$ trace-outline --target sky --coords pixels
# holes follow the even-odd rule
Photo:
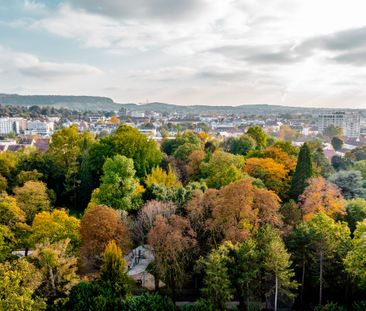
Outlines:
[[[220,105],[269,104],[310,107],[329,107],[366,108],[366,1],[361,0],[160,0],[0,0],[0,93],[109,96],[119,103],[135,103],[160,102],[184,105]]]

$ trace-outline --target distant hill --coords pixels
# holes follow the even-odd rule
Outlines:
[[[51,106],[59,108],[65,108],[79,110],[117,110],[122,107],[118,104],[114,103],[112,99],[106,97],[86,96],[71,96],[49,95],[29,95],[7,94],[0,94],[0,104],[6,105],[25,106],[31,106],[35,105],[42,106]]]
[[[7,94],[0,94],[0,104],[4,105],[27,106],[31,106],[35,105],[42,106],[52,106],[58,108],[65,108],[82,111],[82,110],[101,111],[113,111],[121,109],[122,107],[130,111],[151,111],[163,113],[168,113],[203,114],[235,114],[258,115],[268,115],[293,113],[308,113],[317,114],[322,111],[333,110],[335,109],[294,107],[275,105],[251,105],[229,106],[216,106],[200,105],[190,106],[176,105],[156,102],[144,104],[123,104],[115,103],[112,98],[93,96],[75,96],[53,95],[29,95]],[[350,110],[348,109],[339,109],[342,110]]]

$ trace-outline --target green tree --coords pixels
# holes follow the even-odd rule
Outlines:
[[[23,259],[22,259],[11,262],[0,263],[0,310],[17,311],[46,310],[46,303],[39,297],[36,295],[36,291],[39,287],[41,285],[42,279],[41,273],[37,270],[35,266]]]
[[[274,293],[273,309],[277,311],[278,297],[279,293],[291,298],[294,298],[293,290],[297,288],[297,284],[293,279],[295,275],[291,266],[290,256],[281,237],[280,236],[278,231],[274,230],[269,226],[264,226],[259,232],[258,236],[260,241],[258,246],[261,247],[263,262],[263,267],[270,282],[273,282],[271,288],[267,293],[267,297],[269,297]]]
[[[363,160],[355,162],[352,168],[352,170],[360,171],[363,179],[366,179],[366,160]]]
[[[346,224],[337,222],[322,213],[318,213],[311,221],[304,223],[304,230],[308,230],[311,237],[312,237],[311,244],[314,254],[317,258],[319,287],[319,305],[321,305],[323,300],[324,274],[325,268],[338,270],[338,276],[342,270],[342,265],[341,263],[348,250],[350,243],[350,231]],[[336,278],[333,278],[332,282],[336,283]]]
[[[346,216],[346,220],[348,224],[351,231],[352,233],[356,228],[357,223],[363,221],[366,217],[366,200],[361,198],[356,198],[358,199],[353,199],[347,202],[346,209],[347,214]]]
[[[36,214],[42,211],[49,211],[51,208],[51,204],[46,185],[42,182],[36,181],[28,181],[21,187],[17,187],[14,189],[15,197],[18,206],[25,212],[26,216],[26,223],[31,224]]]
[[[205,267],[204,284],[202,291],[203,296],[212,304],[215,310],[227,310],[227,305],[233,297],[233,292],[232,285],[230,281],[228,269],[226,265],[228,249],[225,245],[221,245],[217,250],[213,250],[208,256],[208,258],[204,260],[202,259]]]
[[[141,197],[142,188],[135,177],[135,173],[133,160],[120,155],[117,155],[112,158],[107,159],[103,167],[103,175],[101,178],[101,186],[93,192],[92,198],[92,202],[96,204],[103,204],[117,209],[126,210],[137,209],[142,202]]]
[[[301,148],[299,154],[295,171],[292,180],[290,191],[290,195],[293,199],[297,200],[299,196],[303,193],[307,185],[307,180],[313,176],[313,167],[311,153],[309,146],[305,142]]]
[[[366,199],[366,188],[364,188],[364,181],[362,177],[361,172],[352,170],[353,171],[340,171],[334,174],[329,177],[329,181],[330,181],[337,185],[341,190],[343,196],[347,199],[351,199],[361,197]]]
[[[244,134],[237,138],[232,137],[225,141],[223,146],[225,151],[226,151],[233,154],[245,155],[251,150],[255,149],[256,145],[256,142],[253,137],[247,134]]]
[[[337,138],[336,136],[331,139],[331,143],[334,149],[334,150],[339,151],[342,149],[343,144],[343,140],[338,137]]]
[[[181,145],[175,150],[174,155],[175,158],[183,161],[186,163],[188,162],[189,158],[189,157],[192,153],[193,152],[197,150],[201,150],[201,146],[198,144],[186,143],[182,145]]]
[[[357,228],[354,233],[354,237],[352,241],[352,247],[345,258],[344,257],[344,262],[346,267],[346,271],[352,275],[356,280],[358,284],[362,287],[366,287],[366,272],[365,268],[366,262],[366,220],[358,223]]]
[[[225,186],[233,182],[245,177],[244,169],[245,163],[244,158],[239,155],[234,155],[221,151],[215,151],[208,162],[202,162],[201,167],[202,174],[206,177],[204,180],[209,188],[220,188]]]
[[[330,162],[326,157],[323,152],[322,148],[317,148],[313,153],[313,161],[315,165],[314,170],[314,172],[321,175],[322,177],[327,178],[332,174],[335,172]]]
[[[329,126],[325,128],[323,132],[323,136],[328,137],[330,140],[333,137],[341,137],[343,134],[343,130],[340,128],[333,125],[329,125]]]
[[[266,147],[267,143],[267,139],[268,137],[266,133],[264,131],[262,127],[258,126],[253,126],[248,128],[247,133],[250,136],[256,141],[257,147],[258,148],[260,149]]]

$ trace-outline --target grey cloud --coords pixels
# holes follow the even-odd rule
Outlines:
[[[288,45],[279,47],[269,46],[247,46],[244,45],[240,46],[226,46],[210,50],[211,52],[215,52],[237,60],[246,61],[250,63],[261,64],[280,64],[293,63],[299,61],[303,58],[303,55],[297,53]]]
[[[105,0],[101,1],[99,0],[71,0],[71,4],[90,12],[117,18],[144,18],[153,19],[174,20],[191,16],[202,10],[205,6],[205,2],[202,0],[180,0],[176,1],[170,0]]]
[[[362,51],[351,52],[347,53],[343,53],[330,59],[334,61],[340,63],[355,65],[355,66],[366,65],[366,50],[362,50]]]

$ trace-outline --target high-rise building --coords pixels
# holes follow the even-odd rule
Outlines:
[[[321,113],[319,116],[319,133],[323,133],[324,129],[332,125],[343,130],[343,134],[347,137],[359,138],[360,134],[360,114],[357,112],[345,112],[339,111],[337,112]]]
[[[7,134],[11,133],[18,134],[25,129],[26,120],[22,118],[0,118],[0,134]]]

